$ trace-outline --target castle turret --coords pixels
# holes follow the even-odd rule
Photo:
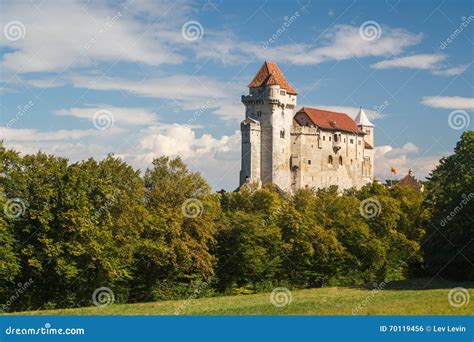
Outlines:
[[[363,174],[364,182],[373,182],[374,176],[374,154],[373,150],[374,144],[374,126],[369,120],[361,106],[359,112],[356,117],[355,121],[358,127],[364,134],[364,143],[365,141],[364,151]]]
[[[355,119],[355,121],[357,125],[365,134],[364,139],[370,146],[374,146],[374,125],[370,122],[361,106],[359,112],[357,115]]]
[[[250,94],[242,96],[242,101],[246,108],[245,119],[241,124],[242,138],[242,165],[240,179],[241,186],[246,181],[260,184],[273,183],[285,191],[289,191],[291,187],[291,172],[290,168],[291,148],[291,140],[290,133],[293,117],[293,111],[297,102],[297,92],[288,83],[276,63],[266,61],[248,86]]]

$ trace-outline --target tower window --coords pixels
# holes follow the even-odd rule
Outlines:
[[[329,165],[333,165],[333,158],[330,154],[328,157],[328,163]]]
[[[311,165],[311,160],[308,160],[308,164]]]
[[[339,156],[339,165],[342,166],[343,165],[343,161],[342,156]]]
[[[323,134],[323,141],[325,141],[325,136]]]
[[[280,95],[286,95],[286,91],[284,90],[280,90]]]
[[[354,140],[352,139],[350,139],[350,143],[353,144],[354,142]]]
[[[281,130],[280,133],[280,138],[284,139],[285,137],[285,130]]]
[[[334,142],[338,142],[338,138],[337,134],[334,134]]]
[[[261,111],[257,111],[257,118],[261,118],[262,114],[262,112]]]
[[[329,141],[331,141],[331,136],[328,137]]]

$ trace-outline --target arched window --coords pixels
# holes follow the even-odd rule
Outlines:
[[[334,142],[338,142],[338,135],[336,134],[334,134]]]
[[[339,165],[342,166],[343,165],[343,161],[342,156],[339,156]]]
[[[333,165],[333,158],[330,154],[328,157],[328,164]]]

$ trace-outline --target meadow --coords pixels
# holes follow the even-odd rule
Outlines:
[[[468,302],[460,307],[453,307],[448,301],[448,295],[450,290],[455,287],[465,287],[468,291],[471,298],[474,294],[474,283],[470,282],[456,283],[444,281],[432,281],[428,283],[429,279],[416,279],[416,280],[388,283],[386,287],[378,291],[370,288],[350,287],[334,287],[297,290],[291,291],[291,301],[287,306],[277,307],[271,303],[271,293],[216,297],[152,302],[136,304],[114,304],[104,307],[97,307],[93,306],[73,309],[47,310],[22,312],[16,314],[37,315],[173,315],[177,314],[184,315],[351,315],[355,314],[360,315],[474,315],[474,304]]]

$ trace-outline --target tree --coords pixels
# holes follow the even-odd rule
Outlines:
[[[474,226],[472,216],[474,205],[474,131],[463,133],[454,150],[454,154],[441,159],[439,164],[430,175],[425,204],[432,216],[427,222],[427,231],[424,241],[423,250],[428,271],[432,274],[437,274],[456,279],[474,280],[474,268],[472,264],[474,257]]]
[[[179,295],[182,288],[186,291],[191,283],[204,280],[208,280],[213,276],[215,259],[210,250],[215,242],[216,219],[219,212],[219,203],[216,195],[211,195],[211,188],[198,173],[190,172],[180,158],[159,157],[153,161],[153,166],[145,172],[144,180],[145,186],[145,205],[149,213],[149,217],[146,221],[141,239],[141,246],[136,255],[137,261],[134,272],[135,278],[132,283],[133,300],[145,300]]]

